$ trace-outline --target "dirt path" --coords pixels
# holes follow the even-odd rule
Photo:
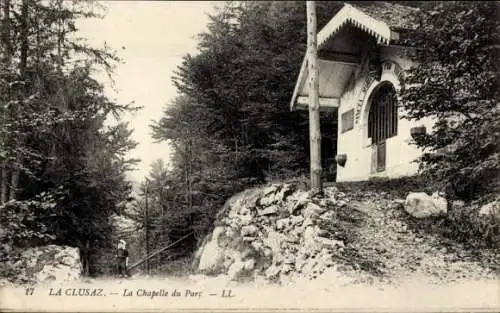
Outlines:
[[[418,229],[414,229],[405,221],[404,214],[400,208],[396,208],[388,199],[375,200],[365,200],[353,203],[355,207],[366,214],[365,224],[359,230],[359,251],[362,256],[379,264],[384,277],[390,281],[398,281],[408,279],[415,276],[422,277],[430,283],[444,283],[470,280],[498,279],[498,272],[500,257],[498,251],[479,249],[475,250],[467,249],[462,245],[437,235],[430,234]]]

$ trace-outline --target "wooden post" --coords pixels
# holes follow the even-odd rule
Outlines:
[[[316,10],[315,1],[306,1],[307,15],[307,54],[309,77],[309,124],[310,146],[310,164],[311,190],[314,192],[321,192],[322,188],[321,181],[321,174],[322,170],[321,165],[321,137],[320,126],[319,103],[319,72],[317,46],[317,31]]]

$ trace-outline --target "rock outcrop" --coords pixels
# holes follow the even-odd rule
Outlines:
[[[435,193],[431,196],[423,192],[410,192],[407,197],[404,206],[406,211],[411,215],[416,218],[425,218],[433,216],[446,215],[447,211],[447,200],[443,197],[439,196],[438,193]]]
[[[217,217],[215,229],[207,238],[197,254],[197,269],[200,274],[211,275],[226,274],[232,280],[251,280],[264,277],[270,281],[282,281],[288,277],[295,276],[311,279],[315,278],[327,269],[335,267],[333,254],[346,246],[344,242],[321,229],[321,222],[332,220],[335,210],[346,205],[349,199],[334,187],[326,188],[323,197],[313,197],[309,192],[298,190],[291,184],[275,184],[264,188],[251,189],[236,195],[229,199]]]
[[[55,281],[60,282],[76,280],[81,277],[82,268],[80,260],[80,254],[78,248],[65,246],[49,245],[38,247],[30,248],[23,251],[19,259],[13,262],[9,261],[10,265],[18,274],[18,280],[21,282],[31,282],[31,283]]]

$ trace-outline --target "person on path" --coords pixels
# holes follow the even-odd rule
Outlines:
[[[129,255],[128,251],[126,247],[126,243],[124,240],[120,240],[118,244],[117,255],[116,253],[117,260],[118,276],[121,277],[129,277],[127,269],[128,265],[128,259]]]

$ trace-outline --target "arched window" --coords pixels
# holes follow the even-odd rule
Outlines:
[[[389,83],[385,83],[374,91],[370,104],[368,119],[368,137],[371,138],[372,148],[372,156],[371,171],[372,173],[385,171],[386,165],[386,139],[393,137],[397,135],[398,117],[397,97],[394,87]]]
[[[368,119],[368,137],[372,139],[372,144],[377,144],[386,140],[387,139],[397,135],[398,118],[397,101],[396,92],[394,88],[389,82],[381,86],[376,90],[371,102]]]

